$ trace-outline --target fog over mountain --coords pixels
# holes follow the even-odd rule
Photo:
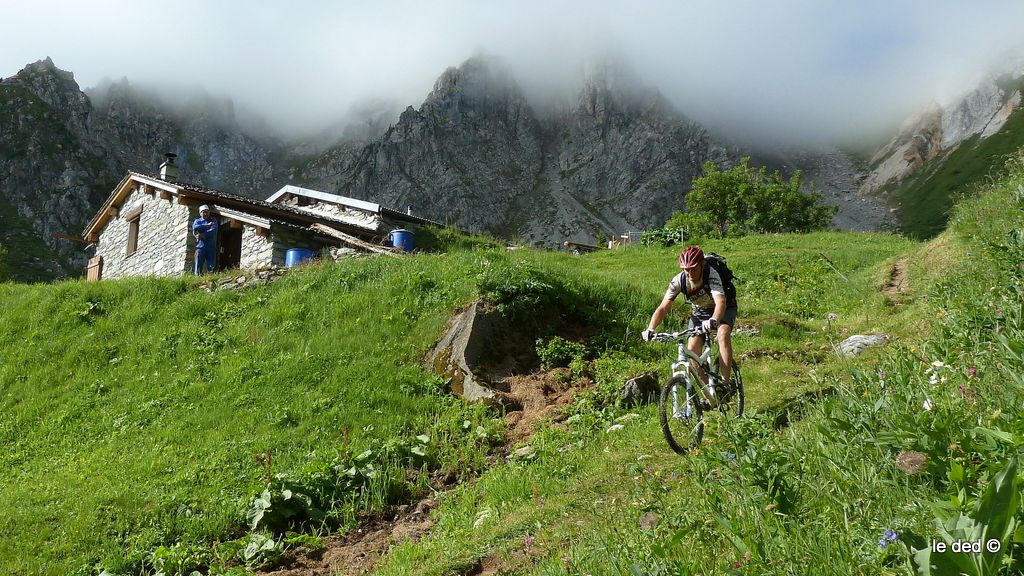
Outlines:
[[[297,0],[290,3],[183,0],[176,2],[105,0],[87,3],[41,0],[30,3],[4,3],[5,34],[0,35],[0,76],[12,76],[27,63],[49,56],[86,88],[123,79],[149,87],[199,87],[217,97],[231,97],[237,112],[262,115],[273,127],[292,136],[309,136],[338,123],[349,113],[369,114],[375,127],[382,112],[422,103],[440,72],[476,54],[494,55],[505,61],[532,102],[559,102],[574,95],[588,63],[612,55],[633,69],[638,82],[658,88],[679,110],[711,129],[768,142],[802,143],[861,136],[889,129],[931,99],[952,98],[980,74],[1020,50],[1022,37],[1016,27],[1024,18],[1024,3],[1014,0],[992,0],[976,2],[928,1],[824,3],[807,0],[753,1],[499,2],[386,0],[372,3]]]

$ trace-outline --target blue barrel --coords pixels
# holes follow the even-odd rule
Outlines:
[[[412,232],[402,229],[397,229],[390,232],[388,238],[389,242],[392,246],[400,249],[405,252],[412,252],[414,248],[414,238]]]
[[[289,268],[297,266],[307,261],[312,259],[315,253],[313,250],[305,248],[294,248],[286,250],[285,267]]]

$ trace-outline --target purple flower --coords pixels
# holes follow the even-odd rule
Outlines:
[[[977,368],[974,366],[970,366],[967,372],[969,377],[971,378],[975,378],[977,374]]]
[[[880,548],[886,548],[889,544],[897,541],[899,537],[899,533],[892,530],[887,529],[879,540],[878,543]]]

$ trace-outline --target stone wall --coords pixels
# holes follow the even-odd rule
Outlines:
[[[243,229],[242,240],[240,264],[240,268],[253,268],[262,265],[273,263],[274,245],[270,240],[270,236],[259,236],[256,232],[256,227],[249,225],[245,225]],[[280,263],[283,265],[283,258]]]
[[[313,241],[310,235],[301,232],[278,224],[272,224],[271,232],[272,250],[271,263],[281,266],[285,264],[287,250],[294,248],[305,248],[312,249],[318,257],[322,246],[318,243]]]
[[[151,195],[144,192],[141,186],[129,194],[119,207],[119,214],[108,222],[96,242],[96,255],[103,257],[102,278],[117,278],[142,275],[171,276],[183,274],[191,266],[194,243],[190,230],[191,215],[188,207],[177,204],[172,200],[162,200],[158,191]],[[139,206],[143,208],[140,215],[137,248],[133,254],[127,255],[129,223],[123,216]]]

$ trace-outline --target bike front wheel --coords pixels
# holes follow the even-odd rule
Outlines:
[[[685,378],[678,376],[669,380],[662,388],[659,401],[659,414],[662,430],[665,438],[672,450],[679,454],[684,454],[700,444],[704,430],[703,410],[701,406],[700,399],[695,389]]]

